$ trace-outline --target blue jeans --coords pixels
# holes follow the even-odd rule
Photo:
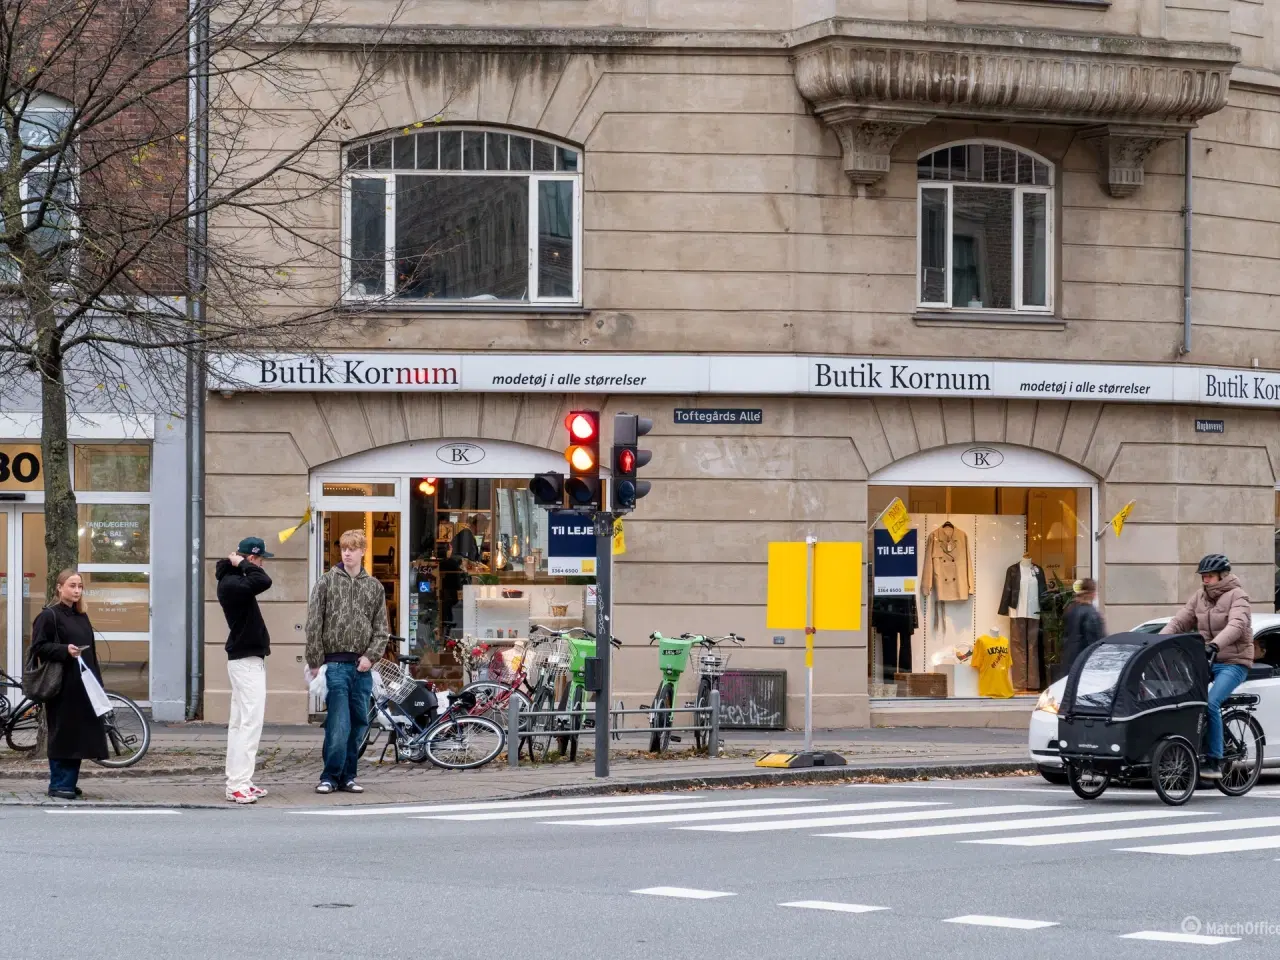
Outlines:
[[[1223,702],[1247,677],[1248,671],[1245,667],[1234,664],[1213,664],[1212,669],[1212,681],[1208,695],[1208,757],[1221,760],[1224,752],[1224,737],[1221,706]]]
[[[372,677],[370,672],[358,672],[356,663],[329,662],[326,669],[327,695],[327,710],[323,751],[324,768],[320,779],[340,789],[355,779],[359,746],[365,736],[368,726],[368,716],[372,693]]]
[[[76,788],[82,760],[77,759],[67,760],[49,758],[50,778],[49,792],[73,792]]]

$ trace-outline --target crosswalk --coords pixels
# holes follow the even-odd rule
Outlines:
[[[1240,812],[1265,813],[1273,807],[1233,809],[1230,803],[1198,803],[1190,807],[1169,808],[1154,802],[1082,803],[1065,793],[1039,791],[1039,798],[910,792],[875,794],[847,791],[841,796],[772,792],[745,796],[714,792],[443,804],[359,811],[361,816],[398,815],[441,829],[447,825],[500,829],[502,824],[595,831],[634,827],[713,834],[775,834],[805,837],[812,841],[873,845],[914,841],[1042,850],[1063,848],[1123,854],[1180,857],[1258,853],[1280,850],[1280,815],[1244,815]],[[357,815],[355,811],[308,811],[308,815]],[[788,905],[823,910],[817,901]]]

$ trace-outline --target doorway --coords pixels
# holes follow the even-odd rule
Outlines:
[[[44,541],[44,516],[41,507],[10,503],[0,505],[0,665],[9,675],[20,679],[23,661],[31,640],[31,627],[35,617],[45,603],[46,587],[46,553]]]

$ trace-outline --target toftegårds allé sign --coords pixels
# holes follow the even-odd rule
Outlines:
[[[523,392],[629,394],[730,395],[932,396],[1166,402],[1280,407],[1280,373],[1166,365],[1128,365],[1006,361],[738,355],[578,354],[417,354],[388,352],[317,356],[277,355],[255,358],[215,358],[211,378],[214,389],[264,391]]]

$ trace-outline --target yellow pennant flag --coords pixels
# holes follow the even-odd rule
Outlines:
[[[620,517],[615,519],[613,524],[612,545],[612,555],[616,556],[626,553],[626,547],[623,529],[623,521]]]
[[[291,537],[301,528],[310,522],[312,518],[312,510],[309,505],[298,524],[293,527],[280,531],[278,537],[280,543],[284,543]]]
[[[1111,519],[1110,524],[1114,530],[1117,537],[1119,537],[1126,521],[1130,515],[1136,502],[1131,500]]]
[[[899,542],[910,528],[910,519],[907,509],[900,498],[895,498],[882,516],[884,524],[895,544]]]

